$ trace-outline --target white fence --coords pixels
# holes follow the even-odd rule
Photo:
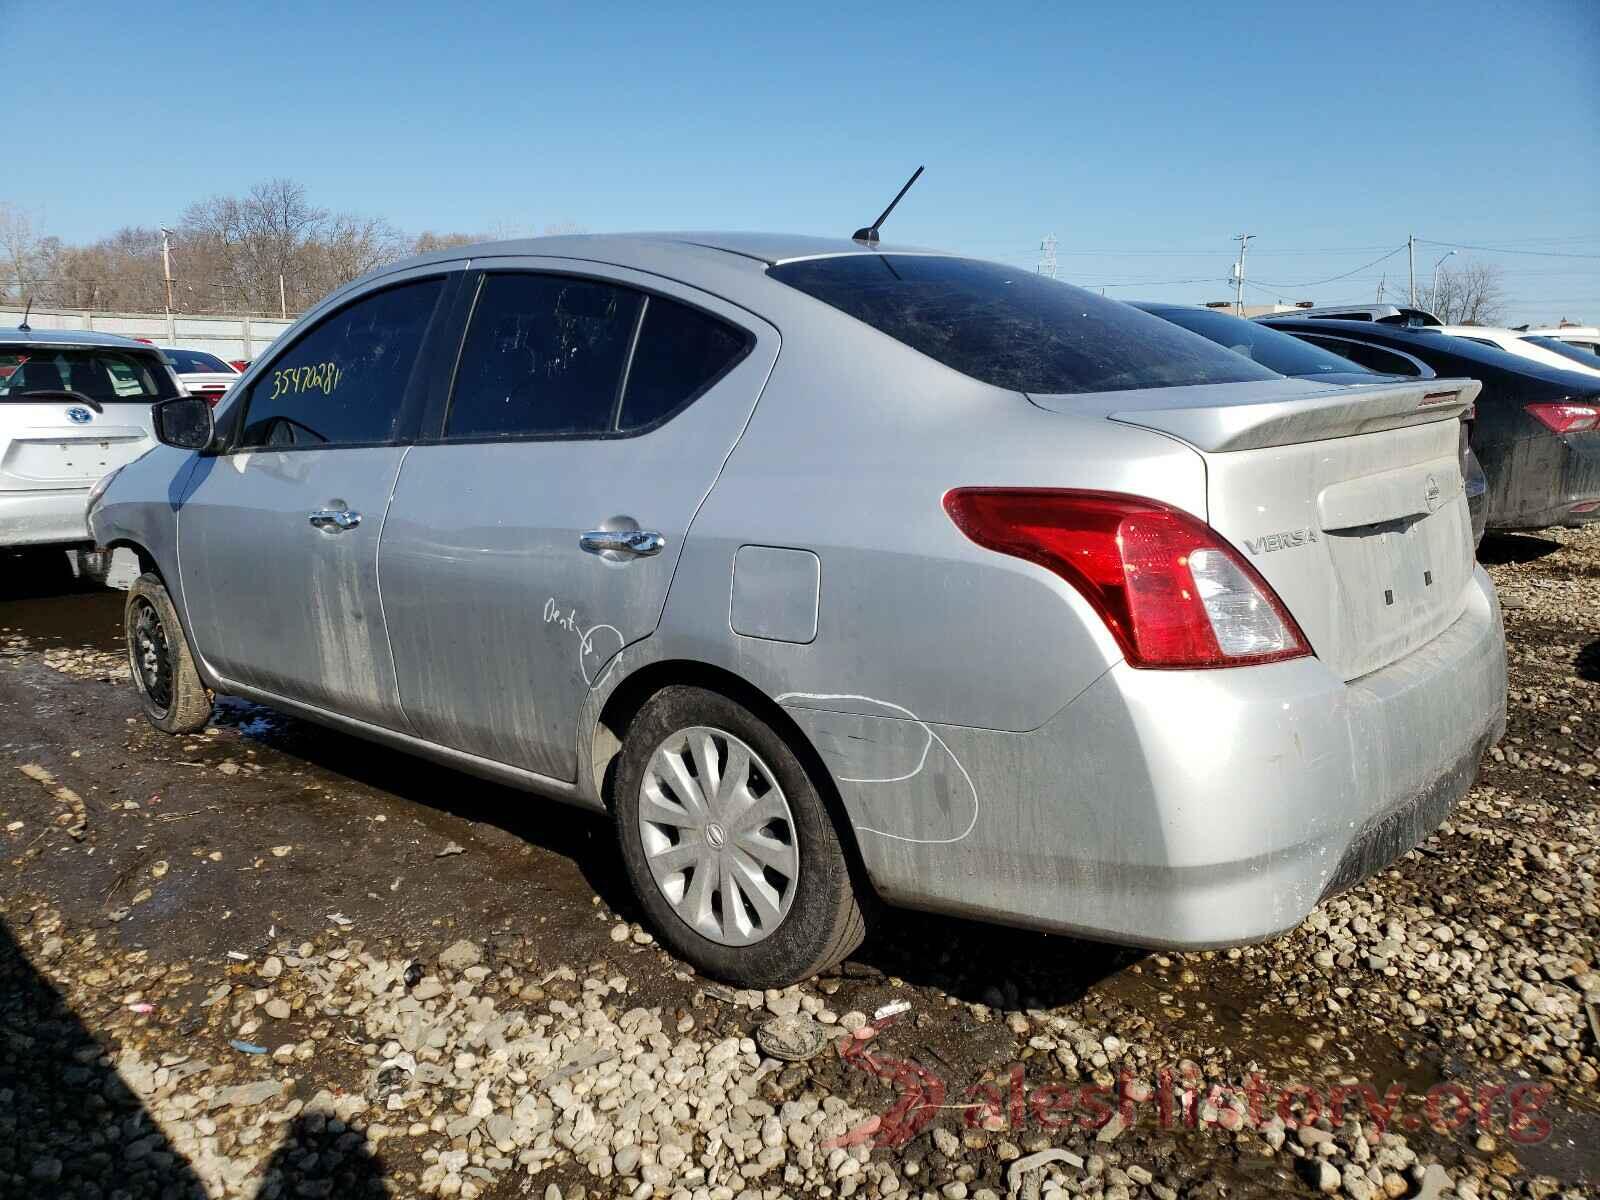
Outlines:
[[[293,322],[279,318],[136,313],[114,313],[34,308],[29,317],[29,325],[36,330],[89,330],[147,339],[162,346],[211,352],[225,360],[254,359]],[[14,327],[22,320],[23,307],[7,304],[0,306],[0,327]]]

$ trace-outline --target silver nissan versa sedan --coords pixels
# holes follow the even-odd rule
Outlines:
[[[505,783],[612,814],[627,872],[662,941],[703,971],[748,985],[783,985],[837,962],[863,938],[868,899],[1147,946],[1206,947],[1270,937],[1414,845],[1443,819],[1504,725],[1505,663],[1498,601],[1474,558],[1457,448],[1457,419],[1478,388],[1461,379],[1335,387],[1282,376],[1154,315],[993,262],[855,242],[738,233],[547,238],[463,248],[385,268],[335,293],[284,335],[213,410],[189,397],[155,407],[162,446],[119,471],[91,508],[95,540],[141,559],[126,618],[136,688],[159,729],[189,731],[208,720],[211,689],[238,695]]]

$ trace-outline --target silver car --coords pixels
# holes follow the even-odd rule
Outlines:
[[[630,879],[661,940],[700,970],[748,985],[782,985],[829,966],[858,945],[874,900],[1147,946],[1208,947],[1270,937],[1414,845],[1445,817],[1504,724],[1505,658],[1496,593],[1474,560],[1456,426],[1477,385],[1456,380],[1336,387],[1284,377],[1153,315],[1013,268],[948,255],[791,236],[676,234],[542,239],[463,248],[386,268],[335,293],[281,338],[216,407],[185,398],[156,407],[161,448],[120,471],[90,516],[98,544],[132,548],[145,568],[127,603],[133,677],[152,722],[174,733],[204,724],[215,688],[612,817]]]

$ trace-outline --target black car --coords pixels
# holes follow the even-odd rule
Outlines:
[[[1135,302],[1134,306],[1198,334],[1283,375],[1339,385],[1360,385],[1402,378],[1434,378],[1439,374],[1415,357],[1403,369],[1381,369],[1361,363],[1260,323],[1217,310],[1193,305]],[[1485,531],[1487,480],[1471,446],[1471,410],[1463,417],[1460,444],[1462,475],[1471,517],[1475,544]]]
[[[1490,346],[1422,327],[1288,316],[1257,318],[1257,322],[1295,335],[1311,344],[1381,372],[1415,375],[1418,360],[1440,376],[1477,378],[1482,384],[1470,441],[1488,479],[1487,524],[1490,530],[1519,530],[1578,525],[1600,519],[1600,379],[1541,365]]]

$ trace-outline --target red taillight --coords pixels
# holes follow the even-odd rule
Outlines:
[[[1600,426],[1600,405],[1565,402],[1547,402],[1526,405],[1524,410],[1550,429],[1561,434],[1593,430]]]
[[[1143,668],[1204,668],[1256,664],[1310,655],[1310,648],[1298,627],[1266,582],[1211,527],[1161,502],[1114,493],[1048,489],[959,488],[944,496],[945,509],[964,534],[981,546],[1036,563],[1071,583],[1093,606],[1117,640],[1128,663]]]

